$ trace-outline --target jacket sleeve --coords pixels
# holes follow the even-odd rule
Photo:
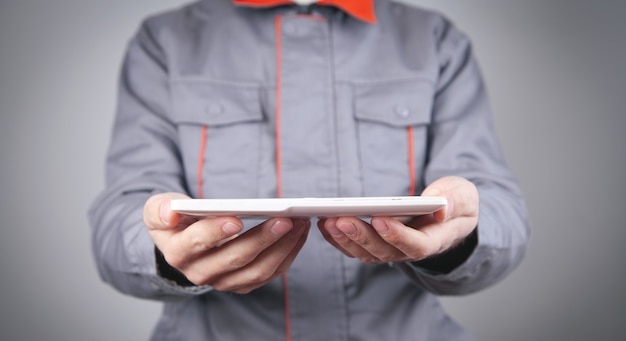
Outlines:
[[[155,257],[155,247],[143,223],[143,205],[151,195],[161,192],[175,192],[186,193],[182,175],[183,171],[177,145],[176,127],[171,121],[166,58],[146,23],[128,46],[120,78],[117,110],[114,122],[112,137],[106,163],[106,183],[104,191],[94,200],[89,212],[89,218],[92,229],[92,246],[95,260],[102,279],[124,293],[144,298],[165,299],[198,294],[208,291],[210,287],[182,287],[158,275]]]
[[[440,69],[433,110],[433,116],[429,139],[429,157],[425,170],[425,184],[430,183],[439,178],[451,175],[464,177],[476,185],[479,193],[479,221],[477,227],[477,244],[467,259],[447,273],[437,273],[418,266],[414,263],[394,264],[427,291],[442,295],[455,295],[471,293],[482,289],[502,279],[520,263],[526,251],[530,233],[525,202],[517,182],[506,164],[495,133],[486,92],[478,66],[472,55],[470,41],[453,26],[444,21],[438,29],[438,52]]]

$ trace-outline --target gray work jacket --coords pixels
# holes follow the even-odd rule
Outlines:
[[[458,295],[476,292],[500,280],[519,263],[525,251],[529,233],[524,202],[517,184],[505,163],[495,135],[484,86],[467,38],[441,15],[391,1],[375,1],[377,22],[372,24],[354,18],[333,6],[315,6],[309,14],[301,14],[295,5],[260,8],[237,6],[227,0],[200,1],[147,19],[130,43],[121,74],[119,101],[107,163],[106,187],[90,209],[95,259],[102,278],[123,293],[164,301],[164,310],[152,338],[170,340],[285,340],[287,304],[291,340],[471,340],[470,336],[444,313],[435,295]],[[372,265],[345,256],[326,241],[315,227],[287,274],[288,302],[280,278],[246,295],[219,292],[209,287],[184,287],[160,276],[155,265],[154,246],[142,222],[142,205],[151,194],[170,191],[187,193],[193,197],[218,198],[375,196],[419,194],[426,184],[446,175],[462,176],[476,184],[481,198],[477,246],[467,260],[448,273],[437,273],[409,263]]]

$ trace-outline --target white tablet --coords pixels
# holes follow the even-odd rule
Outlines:
[[[256,199],[180,199],[172,200],[170,206],[172,210],[183,214],[197,216],[227,216],[250,217],[323,217],[356,216],[368,217],[377,216],[411,216],[427,214],[442,208],[447,204],[446,197],[400,196],[398,197],[353,197],[331,198],[278,198]]]

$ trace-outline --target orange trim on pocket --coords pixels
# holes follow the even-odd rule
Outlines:
[[[413,126],[409,126],[407,129],[408,145],[408,163],[410,183],[409,190],[409,195],[413,196],[415,195],[416,187],[415,163],[414,150],[413,128]]]
[[[203,172],[205,157],[206,143],[207,129],[207,125],[203,125],[202,127],[201,140],[199,156],[198,162],[197,177],[198,186],[197,189],[197,194],[198,198],[203,198]]]

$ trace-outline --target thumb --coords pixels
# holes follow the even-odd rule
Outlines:
[[[447,176],[439,179],[430,184],[422,193],[422,195],[446,197],[448,203],[446,207],[439,211],[435,212],[434,216],[437,221],[442,222],[456,217],[465,216],[478,217],[478,211],[479,195],[475,185],[467,179],[455,176]]]
[[[447,204],[442,208],[433,213],[433,216],[438,223],[445,222],[453,211],[454,200],[452,195],[448,189],[449,187],[448,180],[444,178],[437,180],[429,185],[422,191],[421,196],[442,197],[446,198]]]
[[[153,230],[168,229],[177,226],[181,215],[170,210],[170,204],[171,200],[176,199],[189,199],[187,195],[180,193],[168,192],[170,193],[162,193],[151,196],[144,205],[143,216],[144,223],[148,228]]]

